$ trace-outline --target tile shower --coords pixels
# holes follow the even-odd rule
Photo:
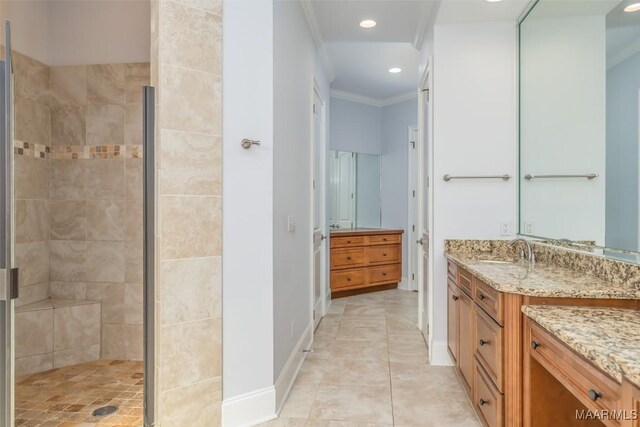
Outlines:
[[[20,269],[20,296],[16,303],[16,375],[20,376],[102,359],[142,361],[143,335],[142,234],[142,86],[149,84],[149,63],[99,64],[60,67],[47,65],[15,52],[15,168],[16,228],[15,263]]]

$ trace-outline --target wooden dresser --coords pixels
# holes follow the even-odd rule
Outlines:
[[[357,229],[348,231],[335,231],[330,233],[330,284],[333,297],[347,296],[359,291],[374,290],[397,287],[402,275],[402,240],[403,230],[371,229]]]

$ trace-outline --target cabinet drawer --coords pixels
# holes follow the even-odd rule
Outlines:
[[[392,265],[377,267],[372,267],[367,269],[368,283],[372,285],[375,284],[393,283],[397,283],[401,280],[400,264],[396,264]]]
[[[383,264],[396,263],[400,262],[400,245],[387,245],[385,246],[372,246],[367,248],[367,252],[368,264]]]
[[[503,325],[503,295],[487,284],[480,280],[474,277],[474,299],[478,305],[486,311],[498,324]]]
[[[366,263],[366,252],[364,247],[359,248],[341,249],[331,250],[331,268],[334,269],[348,268],[364,266]]]
[[[343,247],[358,246],[363,246],[365,243],[365,236],[358,236],[336,237],[330,236],[330,247],[333,248]]]
[[[463,268],[458,268],[458,280],[457,282],[462,289],[466,291],[468,295],[472,295],[472,282],[473,278],[472,274]]]
[[[458,269],[457,264],[450,260],[448,260],[448,275],[453,281],[457,283],[457,273]]]
[[[622,409],[620,404],[621,392],[621,386],[599,369],[594,366],[532,321],[528,320],[525,324],[525,345],[531,357],[535,359],[548,371],[588,409],[594,411],[614,411]],[[603,420],[605,425],[612,426],[621,426],[620,421],[613,419]]]
[[[496,322],[480,309],[475,309],[475,353],[478,360],[482,365],[488,376],[500,392],[504,391],[503,380],[503,328],[499,326]]]
[[[397,244],[402,242],[402,235],[398,234],[391,234],[389,235],[377,235],[368,237],[368,245],[372,245]]]
[[[476,360],[475,367],[473,402],[476,411],[483,420],[485,425],[489,427],[503,427],[504,421],[503,395],[497,390],[488,377],[486,373]]]
[[[332,291],[344,288],[360,287],[366,284],[365,277],[365,271],[361,269],[356,270],[351,270],[335,271],[331,272],[331,287]]]

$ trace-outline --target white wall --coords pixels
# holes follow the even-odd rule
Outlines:
[[[108,63],[148,62],[150,58],[150,1],[132,0],[87,1],[81,0],[51,0],[47,1],[11,0],[3,3],[3,16],[11,20],[14,49],[51,66]]]
[[[433,364],[451,363],[446,352],[447,295],[446,264],[443,248],[445,239],[459,238],[470,239],[489,239],[500,238],[500,221],[516,222],[516,178],[506,182],[499,180],[476,180],[443,182],[443,174],[461,175],[516,174],[516,23],[482,23],[469,24],[436,25],[434,39],[434,84],[433,91],[434,125],[434,225],[433,236],[434,240],[433,351]]]
[[[595,173],[601,175],[596,179],[555,179],[523,180],[521,186],[521,216],[523,224],[532,223],[530,234],[545,237],[581,240],[595,240],[599,246],[605,243],[605,209],[606,71],[605,16],[551,17],[553,18],[527,18],[521,28],[521,115],[521,174],[576,174]]]
[[[408,277],[408,193],[408,151],[409,147],[408,138],[408,126],[418,124],[418,103],[417,98],[388,106],[382,107],[382,155],[381,160],[382,184],[381,188],[382,204],[382,227],[387,228],[404,229],[402,254],[403,278]]]
[[[336,151],[342,151],[373,154],[381,154],[382,148],[382,109],[376,106],[340,99],[335,97],[331,99],[331,106],[330,149]]]
[[[223,397],[225,401],[258,390],[273,386],[273,202],[274,115],[273,110],[273,2],[268,0],[249,1],[225,1],[223,8],[223,49],[224,53],[223,70],[223,192],[225,196],[223,207]],[[240,142],[243,138],[259,139],[263,145],[247,150],[241,149]]]

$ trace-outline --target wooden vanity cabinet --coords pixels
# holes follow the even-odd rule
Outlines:
[[[370,289],[382,289],[394,287],[401,281],[402,271],[402,238],[403,230],[355,230],[335,232],[330,235],[330,287],[334,298]]]
[[[448,299],[448,347],[456,372],[473,403],[474,408],[483,425],[487,427],[540,427],[544,426],[555,427],[563,424],[544,424],[530,425],[524,423],[524,395],[525,391],[523,369],[526,347],[524,343],[525,317],[521,310],[522,305],[570,305],[639,308],[637,300],[536,297],[500,292],[452,260],[448,260],[447,273]],[[623,425],[619,427],[640,427],[638,424]],[[637,405],[640,398],[640,391],[635,396]],[[580,426],[592,426],[588,422]]]

